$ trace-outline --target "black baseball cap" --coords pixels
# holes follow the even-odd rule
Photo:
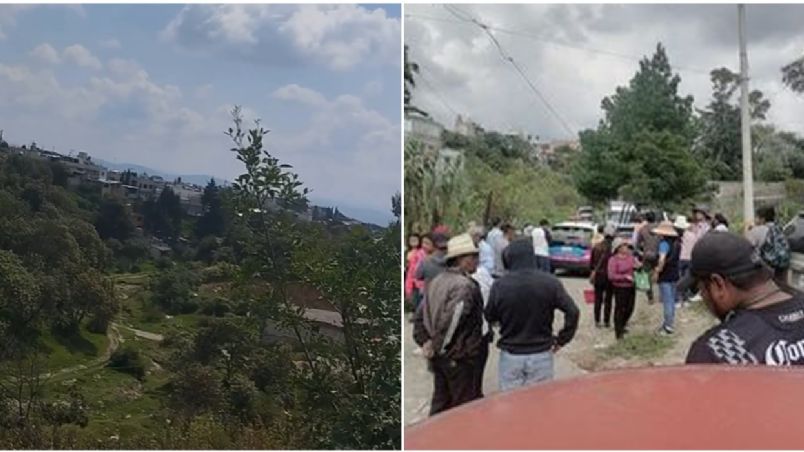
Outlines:
[[[696,244],[692,251],[689,274],[679,282],[679,286],[682,290],[693,287],[702,279],[717,274],[726,277],[742,275],[762,268],[764,264],[751,243],[746,239],[738,235],[728,232],[711,231],[705,234]]]

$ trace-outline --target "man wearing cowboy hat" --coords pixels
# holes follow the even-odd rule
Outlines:
[[[446,257],[447,269],[434,278],[426,288],[426,303],[422,308],[423,324],[427,340],[423,344],[424,354],[428,359],[434,379],[434,388],[430,411],[432,415],[478,398],[482,397],[482,375],[488,353],[488,338],[482,334],[483,313],[483,301],[479,286],[470,276],[477,268],[479,251],[469,234],[462,234],[448,240]]]
[[[553,354],[573,338],[578,324],[579,310],[558,279],[551,274],[538,269],[532,241],[528,237],[511,242],[503,256],[507,272],[493,284],[485,312],[486,320],[492,324],[498,323],[500,327],[500,338],[496,346],[501,350],[498,373],[500,390],[504,391],[536,382],[553,379]],[[553,335],[553,320],[556,309],[564,313],[564,327],[557,334]]]
[[[659,287],[660,299],[663,305],[664,320],[659,332],[665,334],[674,334],[673,326],[675,313],[676,291],[677,284],[680,279],[679,268],[680,246],[678,235],[672,222],[663,220],[652,232],[662,239],[659,244],[659,262],[653,271],[652,280],[657,283]]]
[[[722,322],[706,332],[693,342],[686,359],[686,363],[751,364],[761,364],[777,366],[804,365],[804,296],[797,292],[789,293],[774,282],[772,270],[764,263],[748,240],[738,235],[726,232],[712,232],[700,240],[692,254],[690,276],[684,280],[684,285],[698,285],[707,309]]]

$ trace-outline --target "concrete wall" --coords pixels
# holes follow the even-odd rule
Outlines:
[[[785,185],[784,182],[765,183],[761,182],[755,182],[754,185],[755,200],[777,201],[783,199],[786,195]],[[737,197],[742,199],[743,186],[742,182],[712,182],[718,186],[719,191],[715,196],[717,200],[725,198],[733,198]]]

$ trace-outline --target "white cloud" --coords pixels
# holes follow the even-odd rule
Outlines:
[[[13,118],[6,117],[2,120],[16,125],[8,130],[28,130],[35,124],[47,123],[64,126],[57,131],[89,149],[97,148],[98,143],[112,139],[129,140],[130,146],[111,150],[123,153],[140,153],[143,143],[172,143],[177,147],[182,139],[191,143],[213,138],[207,135],[211,125],[206,117],[184,105],[181,90],[173,85],[156,83],[133,60],[112,60],[110,74],[102,77],[90,77],[86,83],[67,87],[49,70],[34,71],[23,65],[0,65],[0,96],[15,108]],[[150,150],[152,156],[161,150]]]
[[[214,50],[237,55],[270,64],[295,64],[301,62],[313,63],[337,70],[350,70],[361,64],[374,63],[399,64],[400,20],[390,17],[381,9],[370,10],[362,6],[348,5],[187,5],[162,31],[162,38],[185,49],[196,51]]]
[[[34,48],[30,53],[30,55],[48,64],[57,64],[61,61],[58,53],[51,45],[47,43],[43,43]]]
[[[213,88],[213,84],[204,84],[197,87],[194,91],[194,96],[199,99],[205,99],[209,97],[212,92]]]
[[[108,38],[110,39],[105,39],[100,41],[99,44],[102,48],[109,49],[120,49],[122,46],[119,40],[118,40],[114,38]]]
[[[365,97],[374,97],[379,95],[383,93],[383,83],[378,80],[372,80],[366,84],[363,88],[362,92]],[[397,93],[401,92],[401,87],[392,87],[392,90],[396,90]],[[389,93],[390,96],[394,94]]]
[[[289,84],[278,89],[273,93],[273,97],[279,99],[289,101],[293,101],[312,106],[320,106],[325,105],[327,101],[321,93],[311,89],[302,87],[296,84]]]
[[[96,57],[86,48],[78,44],[74,44],[64,49],[63,53],[63,57],[65,61],[72,63],[78,66],[95,70],[100,70],[103,66],[100,60]]]
[[[357,96],[346,94],[328,98],[311,89],[296,85],[288,85],[275,92],[275,97],[300,102],[311,107],[308,118],[299,122],[293,129],[275,130],[269,137],[269,143],[283,161],[291,163],[313,189],[315,195],[333,199],[354,200],[378,211],[387,211],[388,198],[399,189],[401,182],[393,168],[399,168],[400,138],[400,123],[389,119],[379,112],[370,108]]]
[[[279,29],[290,32],[297,47],[303,52],[325,62],[335,70],[348,70],[367,57],[386,59],[395,57],[398,64],[400,27],[399,21],[387,17],[384,10],[378,9],[370,11],[363,7],[355,5],[338,5],[331,7],[325,7],[310,5],[301,5]]]
[[[16,19],[20,12],[31,9],[35,5],[23,4],[4,4],[0,6],[0,40],[5,40],[8,35],[8,31],[12,28],[16,26]]]

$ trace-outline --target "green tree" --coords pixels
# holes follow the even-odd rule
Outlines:
[[[757,125],[752,128],[753,142],[755,151],[754,156],[757,168],[756,175],[758,180],[772,182],[782,181],[792,177],[804,177],[804,147],[795,134],[778,130],[770,125]]]
[[[131,218],[131,213],[128,208],[117,199],[105,199],[102,203],[95,222],[95,227],[100,237],[105,240],[111,238],[124,241],[130,238],[136,229]]]
[[[782,68],[783,78],[783,83],[797,93],[804,93],[804,56],[801,57],[786,65]]]
[[[195,298],[195,291],[198,285],[198,279],[195,273],[183,266],[178,266],[174,268],[160,273],[152,279],[151,286],[151,301],[156,305],[161,306],[164,310],[170,314],[189,313],[194,312],[198,307]]]
[[[142,211],[144,222],[144,229],[148,232],[166,241],[173,242],[178,239],[181,232],[181,222],[183,215],[179,196],[174,193],[170,187],[166,187],[160,194],[157,200],[147,200],[143,205]]]
[[[199,219],[196,225],[195,233],[197,238],[201,239],[207,236],[214,236],[219,237],[225,235],[226,219],[226,213],[223,206],[223,201],[220,193],[220,189],[216,184],[214,179],[211,179],[205,188],[202,197],[202,202],[203,214]]]
[[[0,249],[0,334],[0,338],[6,344],[10,344],[25,335],[31,327],[36,327],[38,322],[42,320],[40,299],[41,287],[35,276],[27,270],[20,258],[10,251]],[[4,353],[0,350],[0,361],[2,361]]]
[[[739,74],[733,72],[726,68],[720,68],[712,70],[710,75],[712,83],[713,97],[706,109],[700,111],[700,139],[695,147],[696,154],[700,156],[705,163],[712,177],[719,180],[739,180],[742,176],[741,116],[739,107],[734,98],[739,88]],[[759,90],[754,90],[749,95],[750,112],[752,120],[760,120],[765,119],[770,103]]]
[[[678,90],[681,78],[673,72],[663,46],[659,43],[653,56],[640,61],[638,70],[627,86],[617,88],[614,94],[602,100],[604,116],[597,129],[584,131],[580,135],[582,149],[574,176],[579,192],[591,200],[600,202],[622,197],[634,203],[669,204],[695,196],[706,189],[705,174],[699,167],[690,151],[695,135],[692,111],[693,97],[679,95]],[[671,165],[665,171],[657,162]],[[674,170],[684,170],[679,175]]]
[[[404,45],[404,64],[403,69],[404,91],[404,107],[406,112],[410,111],[429,116],[425,112],[411,105],[412,90],[416,87],[415,77],[419,72],[419,66],[417,63],[413,62],[408,59],[408,46]]]

